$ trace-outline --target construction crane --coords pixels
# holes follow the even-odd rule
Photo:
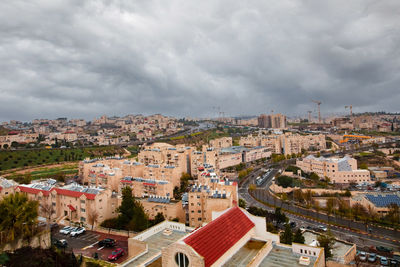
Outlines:
[[[307,111],[308,113],[308,123],[311,123],[311,115],[312,111]]]
[[[311,101],[315,103],[318,105],[318,120],[320,124],[321,122],[321,116],[320,109],[320,105],[322,102],[321,101],[313,100]]]
[[[352,116],[352,105],[348,105],[348,107],[346,104],[345,109],[349,108],[350,110],[350,116]]]

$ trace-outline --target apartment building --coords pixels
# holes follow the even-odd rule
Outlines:
[[[158,213],[162,213],[166,219],[171,221],[176,219],[180,222],[184,223],[186,218],[184,209],[183,208],[181,200],[171,200],[170,198],[158,196],[154,195],[155,196],[150,196],[146,198],[140,198],[139,201],[143,206],[144,210],[150,219],[154,219]]]
[[[226,148],[231,147],[233,143],[232,142],[232,137],[221,137],[223,138],[214,139],[209,141],[210,148],[211,147],[216,148]]]
[[[268,128],[283,129],[287,128],[287,120],[285,115],[279,114],[272,114],[268,115],[264,114],[261,114],[258,118],[258,127],[263,128]]]
[[[20,185],[16,188],[16,192],[21,192],[26,194],[31,199],[39,201],[39,215],[43,220],[50,218],[50,221],[63,221],[67,220],[74,222],[80,222],[90,226],[91,222],[90,217],[97,217],[97,222],[114,217],[117,215],[116,209],[118,205],[117,195],[107,189],[87,187],[76,184],[72,184],[62,187],[55,186],[55,182],[48,181],[44,182],[34,183],[27,185]]]
[[[15,192],[15,189],[18,185],[15,181],[6,179],[2,177],[0,177],[0,201],[6,196]]]
[[[127,176],[120,180],[120,186],[118,192],[122,193],[122,189],[127,186],[131,188],[133,196],[139,198],[147,197],[151,195],[155,195],[157,196],[164,197],[173,198],[173,191],[174,187],[172,183],[168,181],[164,180],[147,179],[139,177],[133,177]]]
[[[320,178],[328,177],[333,183],[369,182],[371,181],[370,174],[368,170],[357,169],[357,160],[346,156],[342,158],[326,158],[320,157],[318,158],[310,155],[305,158],[296,161],[296,166],[300,168],[304,171],[309,173],[314,172],[319,175]]]
[[[301,153],[302,149],[307,150],[321,150],[326,149],[326,142],[325,135],[320,134],[318,135],[302,135],[286,134],[281,136],[282,140],[282,148],[283,152],[285,155],[296,154]]]
[[[199,179],[199,183],[197,183],[191,187],[188,193],[188,222],[191,227],[198,227],[205,223],[212,221],[212,211],[221,211],[234,206],[238,201],[238,196],[237,183],[226,180],[221,182],[215,174],[203,173]]]

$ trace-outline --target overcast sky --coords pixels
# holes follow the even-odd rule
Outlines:
[[[268,113],[272,110],[290,115],[306,115],[308,110],[316,109],[311,99],[322,100],[321,110],[323,114],[345,111],[344,106],[352,103],[354,112],[369,111],[399,111],[400,95],[400,1],[334,0],[330,1],[312,0],[200,0],[124,0],[95,1],[87,0],[11,0],[0,2],[0,120],[67,117],[91,119],[101,115],[150,114],[159,113],[175,116],[215,116],[217,105],[228,115]]]

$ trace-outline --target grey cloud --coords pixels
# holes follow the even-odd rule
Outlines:
[[[216,114],[212,106],[220,106],[228,115],[255,114],[272,110],[290,115],[303,114],[314,108],[311,99],[321,99],[323,112],[343,111],[345,104],[353,104],[355,111],[379,110],[398,111],[397,104],[400,100],[399,80],[400,58],[400,22],[398,18],[400,4],[397,0],[381,1],[320,1],[316,0],[304,1],[285,0],[279,1],[210,1],[159,0],[113,1],[71,1],[39,0],[27,1],[16,0],[0,2],[0,120],[18,119],[25,120],[42,117],[51,118],[62,116],[92,118],[101,114],[120,115],[131,113],[159,113],[178,116],[208,116]]]

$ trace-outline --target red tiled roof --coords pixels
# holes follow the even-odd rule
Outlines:
[[[87,197],[86,198],[91,200],[95,199],[96,194],[86,193],[75,191],[64,189],[59,188],[55,188],[56,192],[61,195],[69,196],[77,198],[81,197],[83,194]]]
[[[246,234],[256,225],[237,207],[233,207],[222,215],[205,226],[194,232],[184,239],[183,241],[194,249],[199,254],[204,257],[205,267],[211,266],[215,262],[242,238]]]
[[[66,206],[72,211],[76,211],[76,209],[70,204]]]
[[[44,196],[48,196],[49,195],[51,190],[49,191],[38,189],[29,187],[21,186],[16,187],[19,188],[21,192],[23,192],[33,194],[39,194],[37,193],[42,192]]]

